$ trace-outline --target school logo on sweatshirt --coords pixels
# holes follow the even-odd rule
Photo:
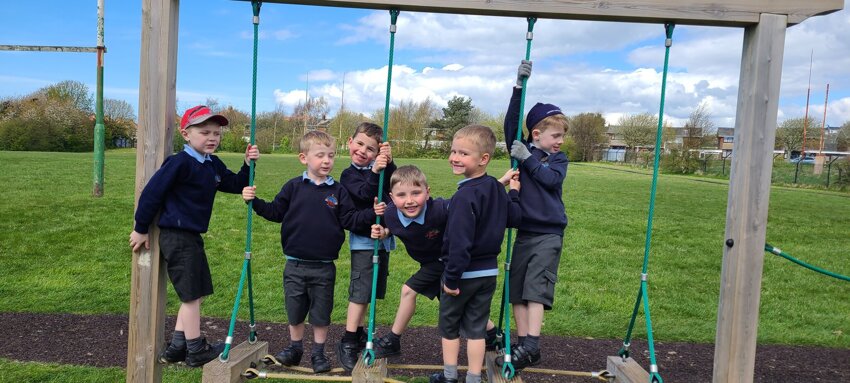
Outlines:
[[[331,208],[335,208],[338,204],[338,199],[332,194],[328,196],[327,196],[324,201],[325,201],[326,205]]]
[[[425,237],[430,240],[436,239],[440,234],[440,230],[438,229],[432,229],[425,234]]]

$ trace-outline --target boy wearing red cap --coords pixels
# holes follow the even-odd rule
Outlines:
[[[562,189],[568,167],[568,157],[560,150],[569,127],[568,121],[557,105],[538,103],[529,111],[526,120],[528,134],[525,139],[516,140],[519,119],[523,80],[531,75],[531,62],[523,60],[518,69],[518,77],[506,115],[504,126],[506,144],[514,158],[519,162],[520,180],[522,187],[519,194],[522,217],[514,246],[510,277],[510,302],[513,306],[519,343],[511,348],[513,366],[518,370],[539,364],[541,360],[539,341],[543,319],[544,310],[551,310],[567,219],[562,198]],[[502,359],[497,357],[497,363],[501,366]]]
[[[160,213],[157,223],[160,229],[160,252],[166,264],[169,277],[181,302],[172,339],[169,345],[159,358],[162,363],[184,362],[191,367],[198,367],[214,359],[223,351],[224,345],[209,345],[200,332],[200,308],[203,297],[213,294],[213,285],[201,234],[207,231],[216,192],[220,191],[237,194],[249,183],[249,161],[259,159],[258,147],[249,145],[246,150],[245,161],[238,174],[231,172],[217,156],[213,155],[221,140],[221,128],[229,123],[224,116],[213,113],[208,107],[201,105],[186,110],[181,120],[180,132],[185,141],[184,150],[167,158],[147,184],[140,195],[136,212],[134,230],[130,235],[130,245],[135,252],[143,248],[149,249],[149,228],[157,214]]]

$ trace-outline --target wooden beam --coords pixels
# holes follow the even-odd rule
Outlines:
[[[384,378],[386,378],[388,374],[387,367],[387,360],[384,358],[375,360],[371,366],[366,365],[362,357],[359,357],[356,365],[351,374],[351,381],[354,383],[384,383]]]
[[[87,53],[98,53],[98,47],[87,47],[65,46],[41,46],[19,45],[0,45],[0,51],[29,51],[52,52],[64,52]]]
[[[613,381],[617,383],[642,383],[649,382],[649,373],[645,370],[632,358],[626,358],[625,360],[619,356],[608,356],[607,361],[606,370],[614,376]]]
[[[137,131],[135,198],[137,207],[141,191],[172,150],[172,136],[175,120],[178,11],[179,0],[142,0],[142,20],[139,107],[139,121]],[[161,366],[156,359],[163,347],[166,288],[165,267],[160,263],[158,229],[154,224],[150,233],[150,249],[134,254],[132,264],[127,363],[127,382],[161,382]]]
[[[358,0],[268,0],[263,2],[355,8],[380,9],[395,9],[407,11],[521,17],[534,16],[541,18],[656,23],[674,22],[681,25],[745,26],[757,24],[761,13],[788,15],[788,24],[797,24],[810,17],[834,12],[843,9],[844,0],[630,0],[593,1],[581,0],[538,0],[534,1],[518,0]]]
[[[258,364],[261,358],[268,353],[268,342],[264,342],[260,341],[253,344],[244,341],[230,351],[227,362],[222,362],[218,359],[213,360],[203,366],[202,383],[234,383],[248,381],[241,374],[250,367],[252,363]]]
[[[488,382],[493,383],[506,383],[510,382],[515,383],[522,383],[522,379],[518,373],[510,380],[506,379],[502,374],[501,368],[496,363],[496,358],[501,358],[505,355],[503,350],[498,352],[494,351],[489,351],[485,353],[485,361],[484,366],[486,373]]]
[[[745,29],[734,140],[736,152],[732,158],[726,220],[726,226],[716,333],[713,379],[716,383],[753,382],[759,305],[772,168],[772,162],[787,19],[784,15],[763,14],[759,24]]]

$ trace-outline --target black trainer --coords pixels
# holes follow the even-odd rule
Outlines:
[[[348,342],[342,341],[337,344],[337,354],[340,364],[345,370],[349,372],[353,370],[357,362],[359,355],[362,350],[357,342]]]
[[[364,331],[359,334],[358,343],[358,345],[360,349],[361,350],[365,349],[368,339],[368,335],[366,331]]]
[[[202,348],[197,352],[188,351],[185,360],[186,365],[190,367],[199,367],[217,358],[223,351],[226,345],[222,343],[215,345],[210,345],[204,337],[202,340],[203,344]]]
[[[445,377],[443,372],[433,373],[429,378],[429,383],[457,383],[459,379],[450,379]]]
[[[324,353],[320,354],[315,354],[311,356],[311,362],[314,373],[320,373],[327,372],[331,370],[331,365]]]
[[[397,337],[394,341],[390,339],[389,334],[375,340],[374,347],[375,359],[379,359],[401,355],[400,341]]]
[[[490,335],[489,332],[485,339],[485,351],[496,351],[502,348],[500,343],[500,338],[497,333]]]
[[[274,356],[283,366],[297,366],[300,362],[303,355],[303,350],[297,350],[294,346],[290,345],[285,348]]]
[[[541,363],[541,354],[539,349],[534,352],[530,352],[522,345],[514,347],[512,345],[511,356],[513,368],[518,371],[531,366],[535,366]],[[501,367],[505,361],[502,355],[495,360],[497,365]]]
[[[181,349],[176,348],[169,344],[165,349],[159,356],[159,362],[164,364],[179,363],[184,362],[187,354],[187,350],[185,346]]]

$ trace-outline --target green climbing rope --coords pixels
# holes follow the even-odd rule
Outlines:
[[[244,261],[235,301],[231,316],[228,333],[225,343],[225,347],[219,359],[226,362],[229,357],[229,353],[232,343],[236,318],[240,304],[245,281],[247,278],[248,284],[249,306],[250,315],[249,336],[249,343],[253,343],[257,340],[256,336],[254,314],[251,269],[252,218],[253,216],[252,201],[248,201],[247,208],[246,241]],[[250,145],[255,145],[256,115],[256,95],[257,73],[258,39],[259,13],[262,2],[258,1],[252,1],[253,17],[253,67],[252,90],[252,104],[250,134]],[[254,170],[255,160],[249,161],[249,186],[254,186]]]
[[[511,326],[510,317],[509,285],[512,250],[513,229],[508,229],[507,236],[505,265],[502,300],[503,300],[500,311],[499,321],[497,325],[497,333],[504,339],[505,361],[502,365],[502,376],[508,379],[512,379],[516,373],[511,358],[510,331]],[[516,140],[520,141],[522,137],[523,114],[525,102],[528,77],[523,78],[521,96],[519,110],[520,115],[518,121]],[[531,46],[533,38],[533,27],[537,20],[536,16],[527,18],[528,27],[526,37],[527,43],[526,47],[525,60],[530,60]],[[511,166],[514,170],[518,169],[519,162],[515,159],[511,158]],[[503,319],[505,334],[501,327]]]
[[[641,301],[643,302],[647,331],[647,337],[650,359],[650,382],[663,382],[658,370],[655,353],[649,301],[647,286],[648,266],[651,243],[652,228],[656,193],[663,123],[667,74],[668,70],[670,48],[672,44],[672,36],[675,25],[668,22],[665,26],[666,37],[665,44],[665,54],[662,78],[660,107],[655,144],[653,173],[646,232],[644,256],[639,290],[623,345],[618,354],[625,358],[629,356],[629,347],[632,333]]]
[[[784,258],[796,264],[804,267],[808,269],[837,279],[846,281],[850,281],[850,277],[835,273],[813,265],[811,265],[794,257],[771,245],[766,243],[764,248],[766,252],[769,252]]]
[[[379,254],[380,240],[374,240],[374,248],[372,261],[373,266],[371,296],[370,297],[369,319],[367,337],[367,344],[363,354],[363,359],[367,366],[371,366],[375,358],[373,347],[373,335],[375,324],[375,315],[376,293],[379,265]],[[394,41],[397,19],[400,12],[397,10],[390,10],[391,21],[390,30],[390,39],[388,69],[385,104],[383,127],[382,142],[387,142],[388,138],[390,108],[390,95],[392,80],[392,74],[394,47]],[[385,170],[381,169],[379,179],[377,196],[379,204],[382,200],[385,174]],[[381,216],[376,216],[376,224],[380,224]]]

